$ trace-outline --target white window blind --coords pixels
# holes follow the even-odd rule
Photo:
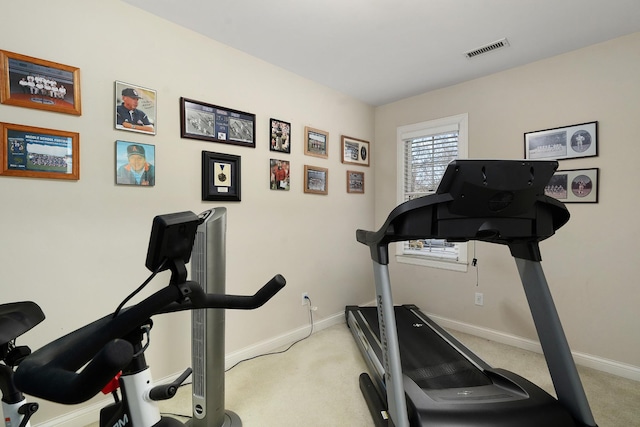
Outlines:
[[[426,122],[398,129],[399,145],[399,155],[402,156],[399,166],[399,203],[431,194],[435,192],[449,163],[454,159],[466,157],[466,115],[430,122]],[[466,244],[451,243],[441,239],[422,239],[398,243],[398,249],[399,261],[427,265],[433,264],[422,262],[430,260],[445,263],[436,266],[458,270],[462,269],[466,270]],[[453,264],[463,264],[464,268],[450,266]]]

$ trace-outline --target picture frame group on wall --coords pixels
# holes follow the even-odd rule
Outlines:
[[[524,136],[525,159],[553,159],[558,160],[575,158],[592,157],[598,155],[597,127],[598,121],[585,123],[525,133]]]
[[[0,175],[21,177],[72,180],[79,180],[80,162],[79,133],[50,129],[6,123],[0,123],[0,135],[2,135],[2,149],[0,153]]]
[[[255,137],[256,118],[254,114],[180,97],[180,113],[181,137],[255,148],[256,144]]]
[[[152,89],[119,81],[115,81],[115,128],[120,130],[155,135],[157,124],[157,92]]]
[[[343,135],[341,136],[342,154],[342,163],[369,167],[370,163],[370,151],[369,142],[364,140]]]
[[[307,155],[328,159],[329,134],[330,133],[307,126],[304,129],[304,154]]]
[[[0,50],[0,80],[2,84],[0,90],[0,103],[10,105],[76,115],[80,116],[82,112],[81,103],[80,73],[79,68],[12,52]]]
[[[566,203],[598,203],[599,172],[599,168],[590,168],[587,169],[557,170],[554,174],[545,188],[544,194]]]
[[[291,123],[272,118],[271,117],[269,130],[270,132],[270,151],[290,154],[291,150]]]
[[[241,201],[241,157],[239,156],[221,153],[202,151],[202,201]]]

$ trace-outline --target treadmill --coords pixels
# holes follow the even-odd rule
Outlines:
[[[551,236],[569,220],[569,214],[564,204],[544,194],[544,188],[559,166],[557,161],[501,160],[455,160],[449,164],[435,194],[411,200],[397,206],[378,231],[357,230],[356,239],[369,247],[374,270],[377,307],[347,306],[345,313],[348,325],[363,355],[373,379],[365,372],[360,377],[360,386],[377,427],[457,426],[515,427],[596,426],[542,269],[539,242]],[[389,260],[388,244],[393,242],[432,238],[458,242],[474,240],[507,245],[516,263],[555,389],[557,399],[527,380],[509,371],[492,368],[413,305],[393,306],[388,266]]]

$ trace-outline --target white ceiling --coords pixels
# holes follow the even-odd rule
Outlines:
[[[123,0],[151,13],[299,75],[376,106],[560,54],[628,34],[640,31],[640,0]],[[464,53],[506,37],[510,46],[468,60]]]

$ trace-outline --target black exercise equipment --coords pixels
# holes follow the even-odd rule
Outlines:
[[[449,164],[435,194],[408,201],[396,207],[378,231],[357,230],[356,239],[369,247],[374,269],[377,307],[348,306],[346,310],[347,322],[374,378],[361,374],[361,387],[377,426],[476,426],[507,427],[596,426],[542,269],[539,242],[551,236],[569,220],[569,213],[562,203],[544,194],[544,188],[559,166],[556,161],[458,160]],[[452,242],[475,240],[506,245],[514,257],[557,395],[557,400],[532,383],[508,371],[491,367],[414,306],[393,306],[388,268],[390,243],[419,239],[445,239]]]

